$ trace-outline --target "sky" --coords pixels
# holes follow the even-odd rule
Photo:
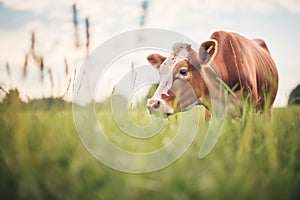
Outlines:
[[[19,89],[23,97],[29,99],[52,95],[57,96],[63,95],[67,88],[69,80],[73,77],[76,69],[78,71],[86,57],[85,41],[85,19],[89,18],[90,28],[90,52],[109,38],[120,33],[141,27],[140,21],[144,13],[142,6],[144,0],[45,0],[41,1],[35,0],[0,0],[0,86],[6,90],[15,87]],[[248,38],[262,38],[267,44],[279,71],[279,91],[274,106],[282,106],[286,105],[289,93],[300,81],[300,0],[189,0],[149,0],[147,13],[143,27],[156,28],[162,28],[175,31],[183,34],[200,44],[209,38],[214,31],[221,30],[236,32]],[[26,53],[30,51],[31,32],[35,32],[35,50],[40,56],[44,57],[45,75],[42,83],[39,68],[32,58],[29,58],[27,67],[28,71],[25,78],[22,73]],[[74,28],[72,20],[72,6],[75,2],[78,10],[78,31],[80,48],[76,48],[75,43]],[[65,59],[69,67],[69,74],[65,73]],[[51,86],[50,72],[53,77],[54,87]],[[8,74],[6,64],[10,65]]]

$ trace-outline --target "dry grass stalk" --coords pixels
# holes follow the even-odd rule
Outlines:
[[[135,63],[131,62],[131,78],[133,86],[133,90],[134,90],[136,81],[136,78],[137,74],[135,70],[134,64]]]
[[[72,91],[75,92],[75,86],[76,74],[76,70],[75,68],[74,73],[73,80]]]
[[[23,69],[23,77],[24,79],[27,75],[28,61],[28,55],[26,52],[25,57]]]
[[[32,31],[31,34],[31,42],[29,54],[28,52],[25,56],[24,68],[26,66],[27,68],[29,58],[31,55],[34,61],[39,67],[41,70],[42,72],[44,67],[43,61],[44,63],[43,58],[44,60],[43,56],[39,55],[35,52],[36,44],[36,36],[34,31]]]
[[[143,26],[145,25],[146,15],[147,17],[148,4],[149,4],[148,0],[144,0],[141,5],[143,12],[140,19],[140,26],[144,27]]]
[[[44,58],[42,57],[41,56],[39,65],[41,76],[41,80],[43,83],[44,77]]]
[[[86,74],[86,73],[84,70],[82,75],[81,78],[78,88],[76,95],[77,93],[77,96],[81,88],[84,77]],[[75,82],[75,79],[74,80]]]
[[[8,62],[6,62],[6,69],[10,84],[11,88],[13,87],[12,78],[11,73],[10,66]]]
[[[49,67],[48,72],[50,78],[51,88],[51,95],[54,96],[54,81],[52,71]]]
[[[69,73],[69,69],[68,62],[66,58],[64,58],[65,69],[65,73],[66,77],[67,77]]]
[[[6,67],[7,73],[9,77],[10,78],[11,78],[11,74],[10,67],[8,62],[6,62]]]
[[[32,55],[35,55],[35,51],[34,53],[35,49],[35,44],[36,40],[35,37],[35,33],[33,30],[31,33],[31,43],[30,50]]]
[[[73,18],[73,22],[75,34],[75,45],[78,49],[80,46],[79,40],[78,25],[78,18],[77,7],[75,3],[72,6]]]
[[[113,95],[115,93],[116,85],[114,85],[112,90],[111,95]]]
[[[40,65],[39,66],[42,73],[44,69],[44,59],[45,58],[41,57],[39,63]]]
[[[89,20],[87,17],[85,20],[86,37],[86,56],[88,56],[89,52],[90,39],[89,24]]]
[[[71,78],[69,78],[68,84],[65,92],[62,96],[62,98],[68,97],[68,95],[71,83]]]

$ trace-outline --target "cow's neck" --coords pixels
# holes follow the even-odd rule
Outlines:
[[[194,89],[198,99],[198,104],[203,106],[207,109],[210,110],[211,104],[210,100],[209,91],[206,82],[203,76],[201,75],[203,74],[198,72],[194,74],[197,76],[193,78],[194,82],[193,80],[192,85]]]
[[[219,93],[220,89],[220,80],[222,80],[221,76],[219,74],[212,66],[209,66],[207,67],[202,68],[198,74],[197,81],[198,79],[196,88],[198,88],[197,97],[198,95],[199,100],[199,104],[204,106],[206,109],[211,110],[211,106],[212,104],[211,99],[213,98],[217,100],[222,100],[222,96],[221,98]]]

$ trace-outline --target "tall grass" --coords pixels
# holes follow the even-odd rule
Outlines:
[[[257,115],[252,112],[247,112],[239,119],[226,118],[225,124],[222,135],[212,152],[206,158],[199,160],[197,156],[205,135],[208,124],[202,119],[192,127],[199,126],[199,132],[194,142],[187,152],[177,161],[170,166],[155,172],[137,175],[122,173],[106,167],[92,157],[82,145],[77,134],[74,124],[70,105],[57,103],[46,109],[33,107],[20,101],[17,95],[11,94],[0,107],[0,192],[0,199],[299,199],[300,177],[300,139],[299,135],[300,125],[300,107],[292,106],[285,108],[275,108],[271,119],[268,114]],[[141,150],[148,151],[163,146],[165,141],[172,139],[180,114],[169,117],[166,130],[151,140],[139,140],[125,137],[116,125],[106,104],[96,104],[99,121],[104,122],[107,136],[120,147],[129,150]],[[139,113],[132,113],[132,117],[138,122],[143,123]]]

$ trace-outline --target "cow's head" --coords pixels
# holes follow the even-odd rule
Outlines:
[[[161,112],[167,114],[171,114],[175,112],[187,110],[199,103],[200,103],[208,92],[207,88],[201,73],[201,69],[211,63],[217,52],[217,46],[218,44],[216,40],[209,40],[202,44],[198,52],[194,51],[189,44],[183,43],[175,43],[172,49],[172,53],[167,57],[157,54],[152,54],[147,57],[148,61],[152,64],[153,67],[160,71],[160,83],[152,98],[148,99],[147,106],[150,112],[150,113]]]

